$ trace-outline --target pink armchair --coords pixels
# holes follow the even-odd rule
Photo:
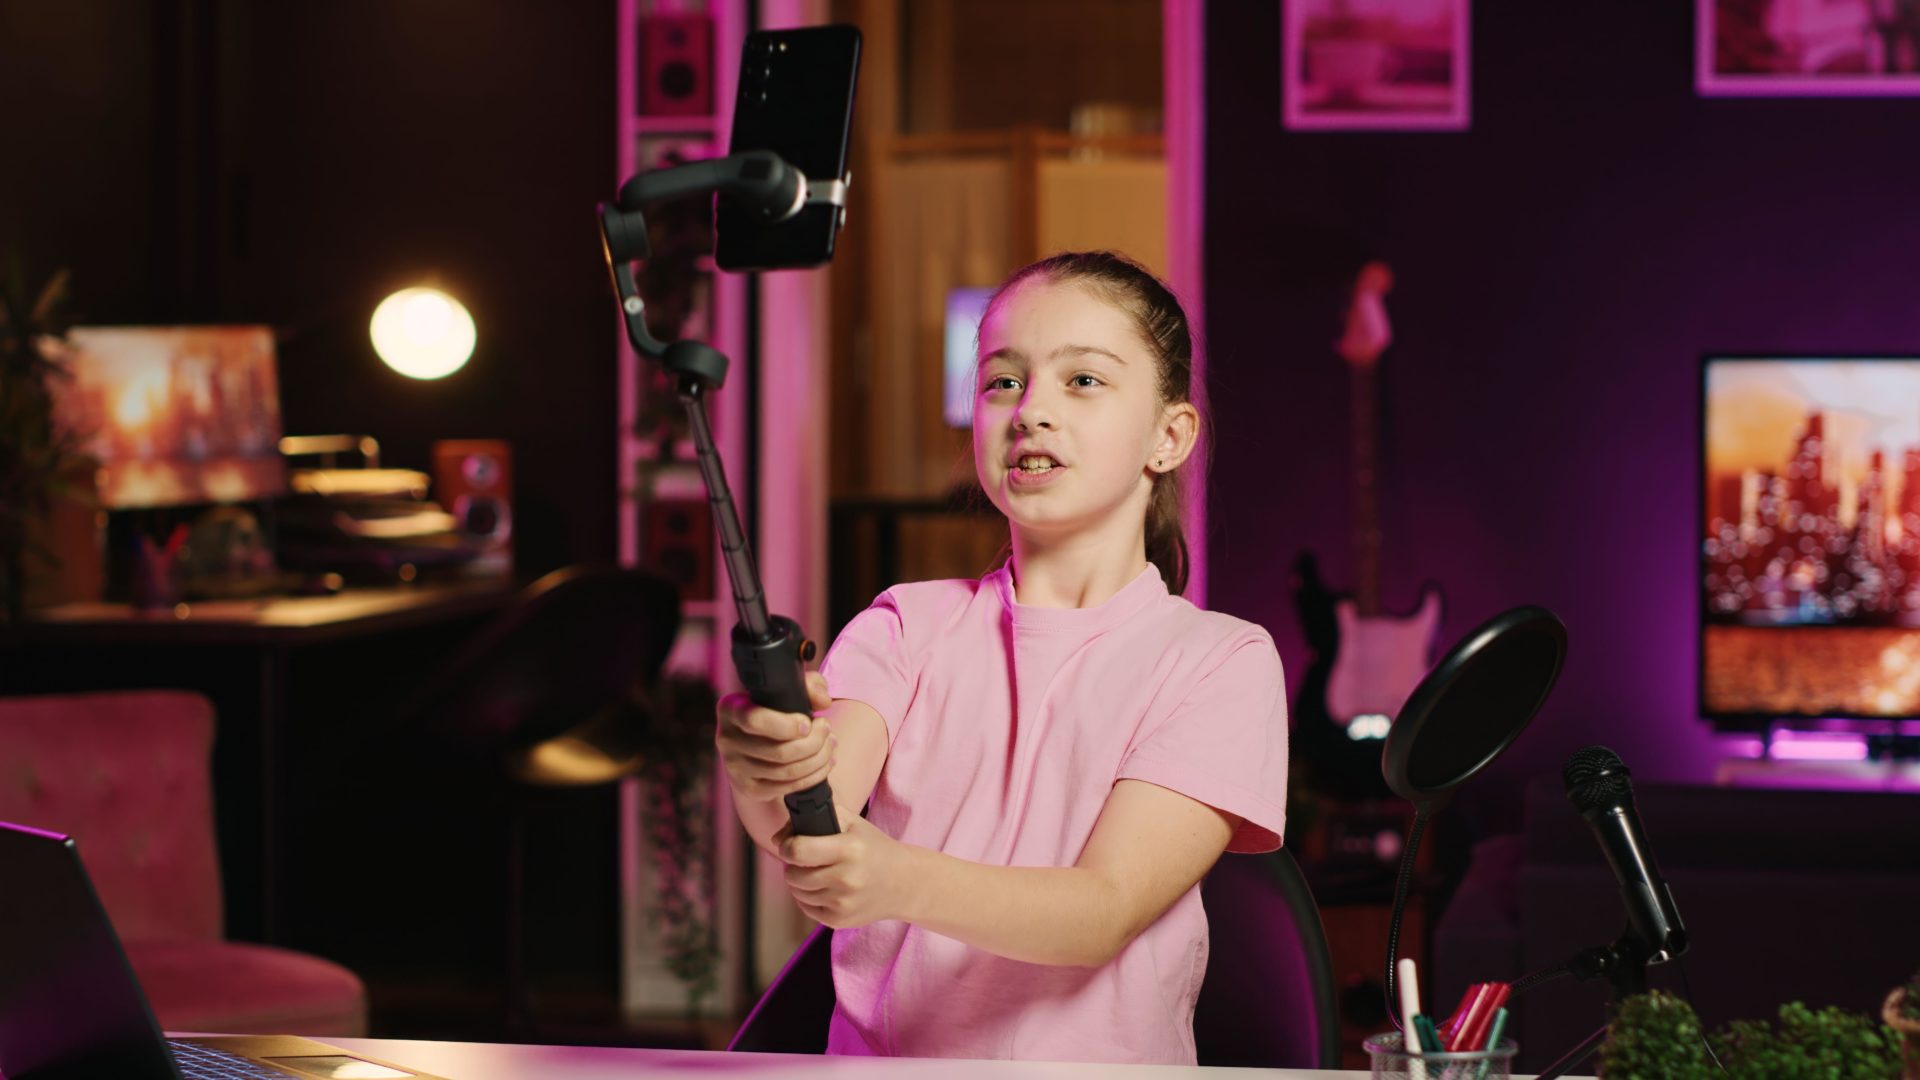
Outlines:
[[[355,1036],[366,1033],[365,989],[353,973],[326,960],[280,948],[222,940],[222,898],[214,835],[209,764],[214,726],[212,704],[198,694],[181,691],[135,691],[0,699],[0,819],[72,835],[163,1029],[177,1031]]]

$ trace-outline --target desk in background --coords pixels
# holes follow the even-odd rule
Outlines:
[[[161,687],[195,689],[215,700],[217,712],[214,782],[229,938],[271,942],[282,940],[287,848],[283,843],[289,739],[298,724],[332,722],[294,705],[293,671],[297,657],[312,657],[322,670],[306,674],[329,693],[354,692],[370,703],[402,698],[411,686],[393,684],[395,649],[409,650],[399,667],[427,669],[513,596],[513,582],[503,576],[344,591],[328,596],[209,601],[156,612],[136,611],[124,604],[80,603],[41,610],[20,625],[0,626],[0,694],[22,694]]]
[[[400,586],[350,589],[324,596],[287,596],[196,602],[158,611],[138,611],[125,604],[97,602],[66,604],[31,613],[22,625],[0,628],[0,642],[8,645],[65,644],[170,646],[193,645],[230,645],[292,647],[436,623],[497,610],[513,592],[512,581],[504,577],[486,577]]]

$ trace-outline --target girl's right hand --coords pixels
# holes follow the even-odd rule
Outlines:
[[[717,706],[716,747],[733,790],[745,799],[768,801],[809,788],[827,779],[833,765],[837,743],[825,718],[776,711],[756,705],[742,692],[724,696]],[[815,710],[825,710],[832,703],[824,678],[817,673],[806,674],[809,699]]]

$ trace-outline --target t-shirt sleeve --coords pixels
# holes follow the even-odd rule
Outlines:
[[[902,617],[891,592],[881,594],[872,605],[847,624],[837,636],[820,668],[832,698],[857,700],[870,706],[884,719],[890,747],[911,697],[912,681]]]
[[[1217,665],[1205,673],[1175,709],[1140,738],[1123,761],[1117,779],[1137,779],[1164,787],[1244,819],[1227,846],[1230,852],[1255,853],[1278,849],[1284,831],[1288,768],[1288,718],[1283,672],[1277,651],[1265,633],[1257,633],[1237,644]]]

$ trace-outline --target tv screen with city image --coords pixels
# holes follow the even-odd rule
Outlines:
[[[1704,365],[1704,507],[1700,570],[1702,591],[1701,692],[1703,712],[1713,718],[1920,717],[1920,357],[1714,357]]]
[[[98,495],[103,506],[112,509],[246,502],[283,493],[287,472],[277,444],[282,435],[273,336],[265,326],[207,326],[203,327],[77,327],[68,332],[61,358],[69,376],[59,380],[55,393],[58,422],[84,435],[100,465]]]

